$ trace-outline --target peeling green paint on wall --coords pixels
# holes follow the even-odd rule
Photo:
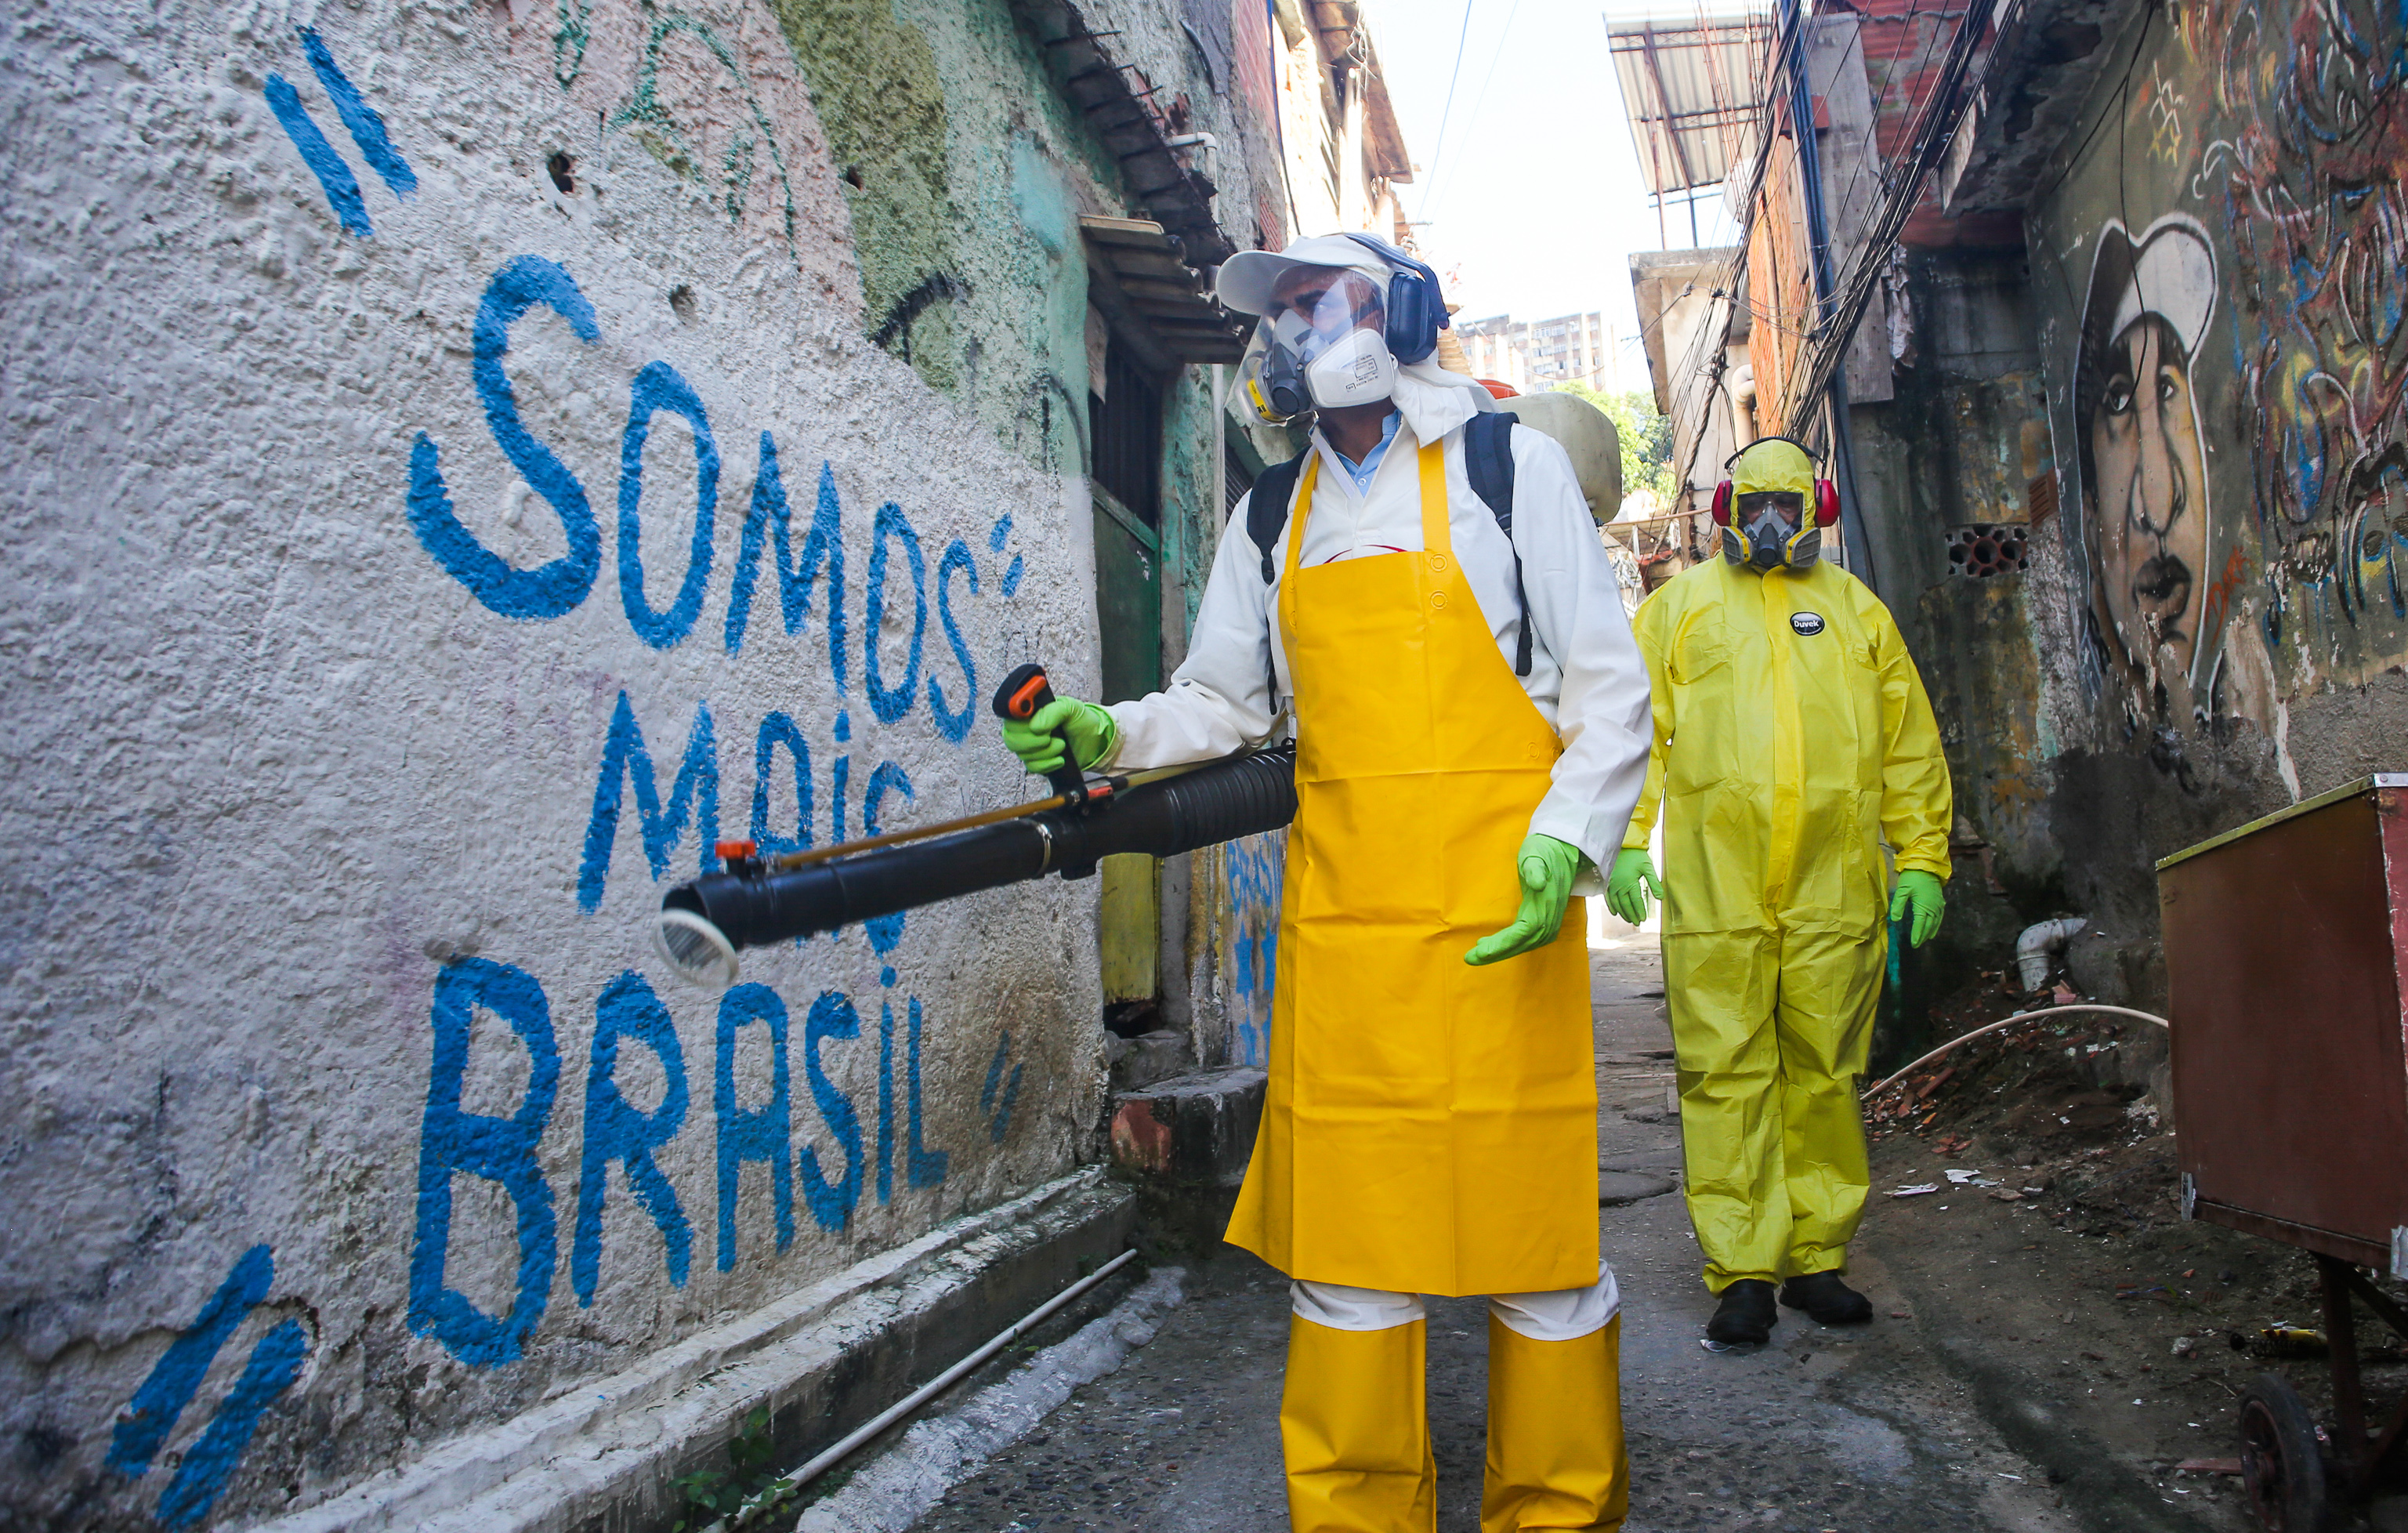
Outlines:
[[[838,166],[853,222],[868,324],[874,335],[888,326],[905,299],[951,269],[952,233],[957,223],[947,183],[948,107],[932,48],[921,30],[896,20],[890,0],[767,0],[806,79]]]

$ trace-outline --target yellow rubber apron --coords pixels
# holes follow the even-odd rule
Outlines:
[[[1464,952],[1517,914],[1516,854],[1562,746],[1505,663],[1451,548],[1442,447],[1420,449],[1424,549],[1299,567],[1319,460],[1309,461],[1297,497],[1279,605],[1298,724],[1298,811],[1289,832],[1265,1112],[1227,1238],[1294,1278],[1398,1292],[1469,1295],[1581,1288],[1597,1281],[1596,1099],[1583,904],[1573,901],[1557,941],[1541,950],[1482,968],[1464,964]]]

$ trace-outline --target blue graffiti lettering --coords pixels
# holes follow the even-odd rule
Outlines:
[[[880,817],[886,792],[892,787],[908,801],[915,796],[910,778],[902,767],[892,762],[882,762],[872,773],[865,792],[862,807],[863,832],[867,838],[882,834]],[[864,926],[874,952],[882,954],[892,952],[902,940],[909,912],[898,911],[865,921]]]
[[[892,1168],[895,1141],[894,1065],[894,1019],[891,1006],[882,1001],[879,1040],[878,1121],[876,1129],[877,1195],[881,1206],[891,1202],[893,1182]],[[895,972],[889,967],[885,975]]]
[[[846,689],[844,599],[844,562],[839,505],[830,464],[823,463],[814,514],[799,563],[793,557],[790,510],[771,436],[761,434],[760,466],[739,545],[724,638],[727,653],[739,654],[757,582],[765,538],[772,548],[778,575],[781,618],[787,634],[799,632],[809,614],[811,585],[824,568],[827,584],[827,632],[830,666],[838,697]]]
[[[129,1409],[115,1425],[106,1464],[110,1469],[135,1478],[143,1474],[193,1398],[213,1359],[243,1318],[265,1298],[273,1282],[274,1269],[270,1247],[260,1243],[245,1252],[191,1325],[172,1342],[131,1400]]]
[[[810,747],[790,716],[775,709],[764,717],[756,736],[754,785],[749,835],[767,857],[808,849],[813,846]],[[777,751],[782,746],[792,761],[795,781],[796,831],[792,838],[774,836],[769,827],[769,792]]]
[[[297,1379],[309,1349],[308,1333],[299,1321],[287,1319],[271,1329],[253,1349],[236,1385],[200,1437],[184,1453],[175,1476],[157,1506],[157,1517],[168,1526],[187,1526],[203,1518],[230,1479],[249,1445],[263,1413]]]
[[[361,153],[399,201],[410,200],[419,186],[413,170],[391,142],[382,117],[367,105],[357,89],[337,66],[328,47],[315,29],[296,28],[310,65]]]
[[[652,764],[625,692],[619,695],[600,766],[578,881],[579,905],[589,913],[598,908],[607,882],[625,780],[633,778],[646,857],[655,881],[666,871],[670,853],[692,819],[697,830],[700,871],[712,872],[720,867],[714,847],[719,837],[718,774],[713,727],[707,703],[699,704],[666,811],[662,807]]]
[[[1000,1037],[979,1098],[980,1110],[990,1116],[990,1141],[998,1144],[1004,1141],[1025,1065],[1013,1063],[1007,1085],[1003,1071],[1010,1055],[1010,1035],[1007,1029]],[[999,1086],[1001,1090],[1000,1106],[996,1102]]]
[[[1015,554],[999,586],[1000,594],[1008,598],[1015,595],[1022,582],[1025,571],[1024,558],[1020,555]]]
[[[252,1351],[236,1385],[200,1437],[185,1451],[175,1476],[157,1506],[157,1517],[169,1527],[190,1525],[205,1516],[238,1465],[266,1408],[296,1381],[310,1347],[308,1332],[299,1321],[287,1319],[271,1329]]]
[[[580,1307],[591,1307],[598,1280],[609,1168],[613,1159],[624,1163],[629,1186],[664,1238],[668,1276],[673,1286],[683,1287],[688,1276],[692,1231],[673,1188],[652,1158],[652,1151],[667,1143],[681,1129],[688,1109],[688,1084],[681,1050],[670,1015],[642,975],[628,969],[610,981],[598,1000],[586,1089],[578,1209],[571,1255],[571,1282]],[[666,1084],[660,1105],[648,1115],[625,1101],[614,1076],[622,1037],[642,1042],[659,1058]]]
[[[918,537],[898,505],[888,501],[877,512],[867,577],[864,650],[865,689],[874,712],[882,722],[895,723],[910,709],[917,695],[927,613],[924,561]],[[905,673],[899,684],[890,690],[882,682],[881,654],[886,595],[886,573],[890,540],[899,540],[904,548],[911,577],[914,616]]]
[[[958,569],[967,579],[972,595],[979,591],[979,580],[974,560],[967,545],[957,537],[949,544],[939,566],[938,580],[939,618],[949,644],[964,675],[964,703],[957,713],[948,709],[943,691],[932,673],[927,685],[932,713],[940,735],[956,744],[966,740],[974,719],[977,684],[975,664],[950,605],[950,579]]]
[[[667,363],[656,361],[647,365],[631,382],[629,414],[623,435],[618,505],[618,568],[623,605],[632,628],[648,646],[665,651],[689,636],[699,615],[710,571],[720,469],[719,456],[704,406],[689,385]],[[697,471],[697,502],[687,563],[676,597],[666,613],[653,611],[645,594],[640,543],[643,454],[652,414],[665,409],[685,418],[692,430]]]
[[[1010,513],[1007,512],[998,518],[991,529],[988,539],[988,546],[991,552],[1001,553],[1012,529],[1013,519]]]
[[[737,1259],[736,1209],[742,1164],[762,1160],[771,1167],[777,1250],[785,1251],[793,1239],[791,1123],[788,1058],[788,1012],[781,999],[767,986],[751,982],[731,988],[722,1000],[717,1020],[713,1102],[717,1135],[718,1269],[732,1270]],[[752,1021],[767,1024],[772,1049],[772,1093],[768,1103],[753,1110],[738,1109],[733,1068],[738,1030]]]
[[[907,1084],[908,1117],[907,1170],[909,1184],[915,1189],[938,1186],[946,1180],[950,1155],[944,1151],[926,1149],[924,1143],[921,1062],[923,1010],[916,996],[908,1002]],[[891,1019],[886,1024],[891,1031]]]
[[[545,1311],[557,1259],[552,1190],[542,1175],[536,1152],[556,1094],[560,1067],[546,996],[534,977],[513,967],[473,956],[448,963],[437,978],[430,1018],[434,1033],[433,1062],[422,1127],[415,1242],[409,1270],[408,1325],[417,1334],[433,1336],[471,1367],[493,1368],[516,1360]],[[469,1174],[497,1182],[516,1207],[520,1258],[513,1309],[500,1320],[485,1316],[445,1282],[454,1174]],[[521,1039],[530,1057],[529,1082],[519,1110],[508,1119],[466,1112],[460,1107],[474,1009],[481,1007],[502,1019]]]
[[[373,233],[358,181],[349,166],[307,113],[294,86],[280,74],[268,75],[264,92],[271,110],[317,179],[346,231],[361,237],[370,237]]]
[[[829,1132],[842,1151],[845,1170],[842,1181],[832,1186],[826,1182],[815,1150],[806,1143],[799,1152],[806,1200],[820,1226],[830,1231],[843,1229],[858,1202],[864,1181],[864,1150],[858,1116],[850,1099],[833,1084],[820,1060],[819,1048],[823,1039],[857,1039],[861,1030],[859,1018],[850,999],[838,991],[824,991],[814,1001],[806,1020],[805,1062],[810,1088]]]
[[[408,509],[414,531],[428,552],[487,608],[508,618],[531,622],[559,617],[582,602],[600,568],[599,529],[582,486],[551,450],[533,438],[519,419],[513,390],[502,365],[511,323],[538,305],[551,308],[567,322],[581,342],[596,344],[600,335],[591,306],[564,269],[537,256],[521,256],[507,264],[488,283],[474,327],[472,374],[494,439],[528,484],[552,506],[563,527],[568,551],[560,558],[533,570],[516,570],[477,540],[457,517],[447,496],[435,442],[422,431],[413,443]]]

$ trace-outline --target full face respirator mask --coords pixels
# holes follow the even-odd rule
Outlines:
[[[1310,409],[1336,408],[1384,400],[1394,393],[1399,364],[1385,337],[1383,299],[1376,284],[1357,271],[1332,269],[1326,286],[1309,286],[1262,318],[1240,365],[1240,386],[1248,405],[1268,423],[1284,423]]]

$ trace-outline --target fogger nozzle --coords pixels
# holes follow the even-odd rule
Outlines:
[[[1297,811],[1292,746],[1212,763],[1171,779],[1126,789],[1109,797],[916,843],[889,847],[790,870],[706,874],[666,894],[654,931],[655,950],[679,976],[705,987],[725,987],[738,978],[739,950],[823,932],[1058,871],[1066,877],[1084,877],[1102,856],[1132,852],[1166,856],[1284,826]]]

